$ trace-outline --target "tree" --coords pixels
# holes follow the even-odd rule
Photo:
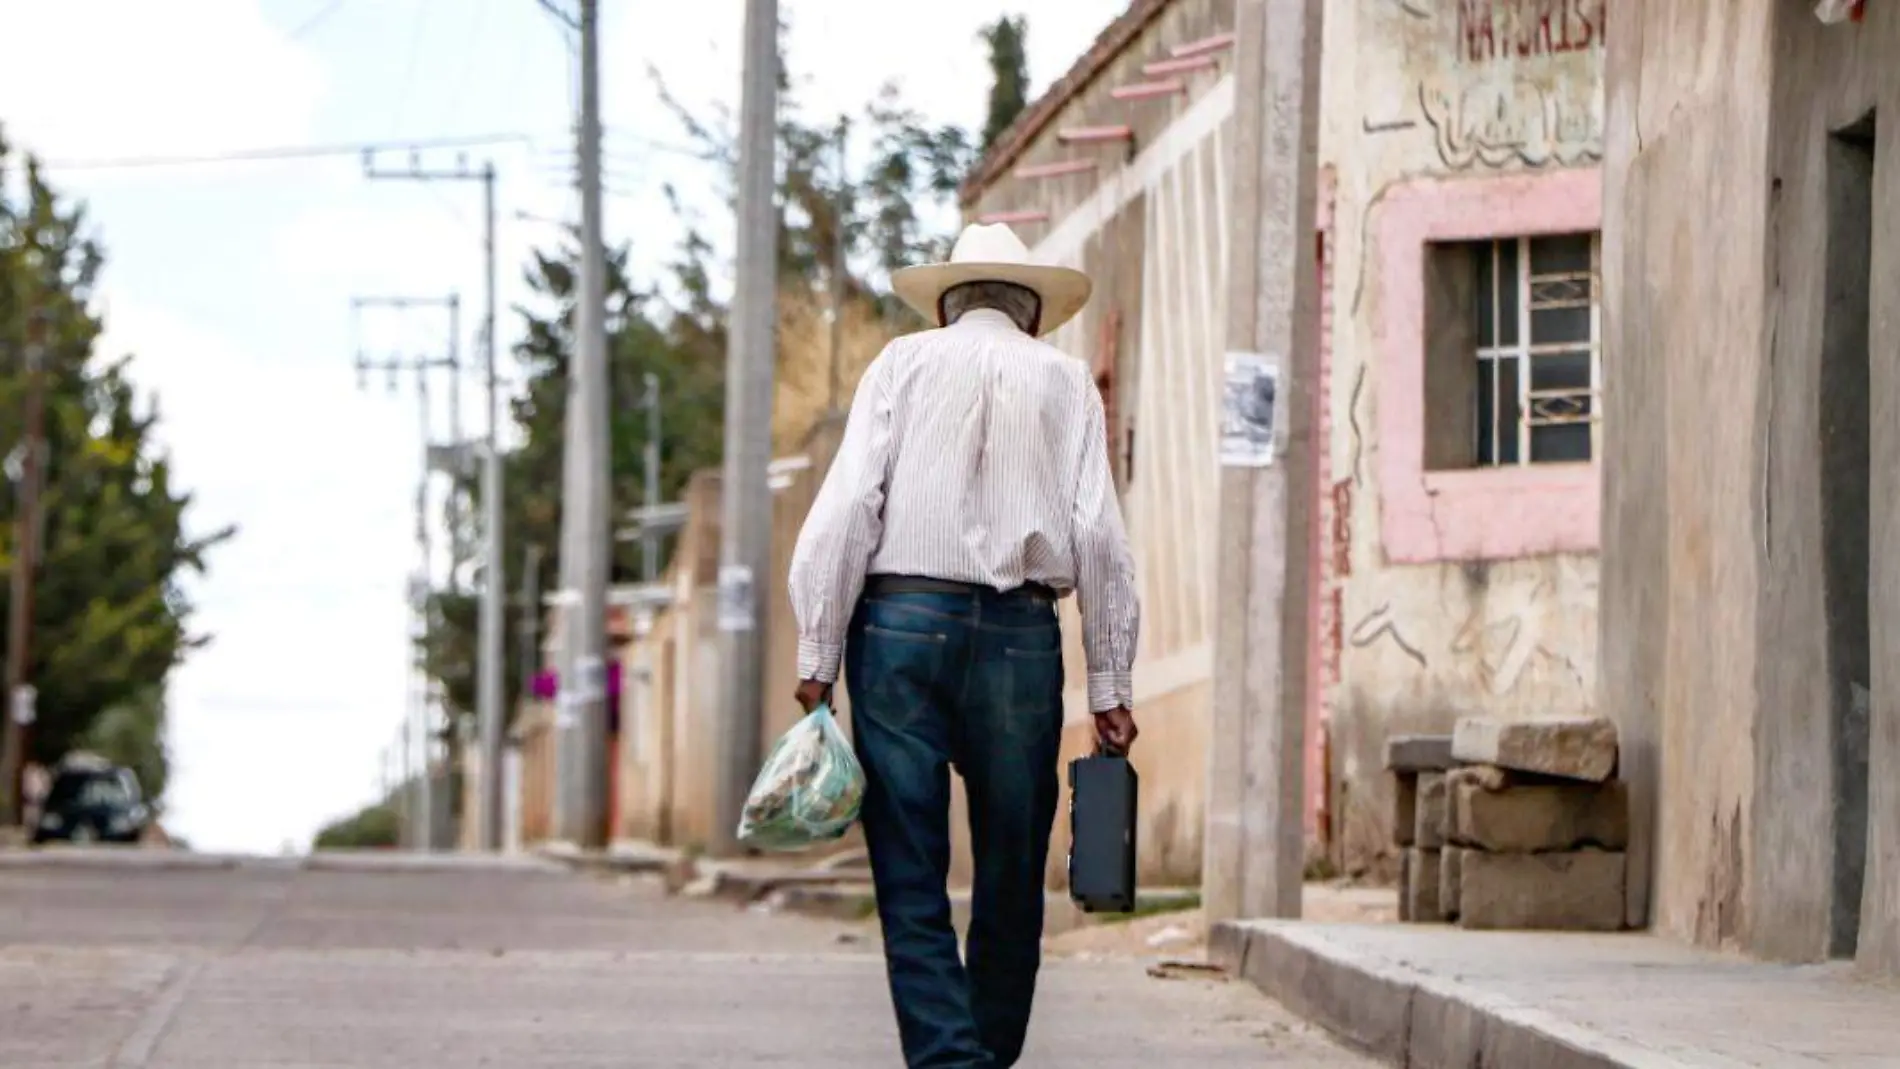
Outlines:
[[[103,712],[89,727],[79,741],[79,748],[96,754],[118,765],[130,768],[137,776],[147,801],[154,809],[161,809],[169,778],[170,754],[165,738],[166,704],[163,689],[154,685]]]
[[[1026,16],[1004,16],[983,28],[979,35],[988,48],[993,81],[988,103],[988,110],[980,145],[980,153],[988,153],[1028,105],[1029,76],[1026,51],[1027,25]]]
[[[397,809],[386,801],[368,807],[350,816],[328,824],[319,831],[313,843],[314,849],[321,850],[388,849],[400,845],[401,819]]]
[[[608,256],[608,360],[612,501],[623,512],[642,500],[647,424],[641,402],[646,374],[657,376],[663,407],[660,497],[672,501],[695,471],[719,463],[723,430],[723,320],[667,314],[653,294],[635,290],[625,273],[626,250]],[[526,276],[534,303],[520,310],[524,336],[513,352],[528,386],[511,406],[521,443],[504,463],[504,542],[519,551],[530,544],[543,550],[536,587],[546,593],[558,583],[564,425],[579,258],[577,239],[551,252],[538,252]],[[438,592],[432,598],[434,640],[424,654],[429,673],[444,683],[450,705],[465,712],[475,708],[479,600],[475,595]],[[642,574],[639,543],[613,546],[611,581],[628,583]],[[528,681],[520,657],[509,656],[505,676],[505,706],[512,710]],[[509,606],[510,634],[520,636],[529,624],[539,625],[538,607],[523,606],[517,597]],[[479,502],[480,484],[471,480],[467,492]],[[518,569],[512,587],[521,588]]]
[[[21,360],[31,316],[45,323],[46,433],[43,548],[36,574],[29,672],[39,697],[29,757],[55,761],[108,710],[147,701],[185,656],[208,640],[189,629],[192,606],[180,581],[204,570],[209,550],[235,534],[229,527],[202,534],[189,533],[190,494],[173,488],[168,456],[151,441],[159,416],[156,397],[142,397],[130,378],[131,358],[101,362],[94,351],[103,324],[91,308],[104,254],[88,234],[82,210],[64,203],[44,181],[34,160],[20,157],[0,140],[0,439],[10,450],[20,439],[27,378]],[[10,486],[0,507],[0,567],[13,567],[15,499]],[[5,620],[6,590],[0,586],[0,620]]]
[[[890,270],[943,254],[952,235],[941,219],[950,215],[955,189],[977,158],[972,137],[958,126],[929,124],[889,85],[858,114],[813,118],[800,111],[789,68],[782,66],[778,138],[781,278],[780,393],[774,427],[781,446],[797,442],[828,404],[829,331],[819,328],[829,296],[822,286],[841,232],[847,249],[841,369],[847,398],[859,371],[893,334],[923,323],[887,291]],[[659,376],[664,406],[662,500],[675,500],[692,474],[721,460],[728,309],[715,281],[724,274],[717,250],[676,189],[665,192],[687,230],[662,284],[643,289],[626,275],[627,250],[610,250],[607,281],[613,506],[623,512],[641,500],[645,419],[638,405],[645,373]],[[526,272],[534,298],[520,311],[523,336],[513,351],[527,384],[511,410],[520,441],[504,465],[506,545],[542,548],[537,588],[549,592],[558,581],[564,420],[579,253],[572,233],[558,248],[537,252]],[[474,707],[478,602],[472,594],[437,593],[432,600],[434,638],[423,654],[429,673],[442,682],[460,725]],[[712,163],[726,204],[734,203],[737,160],[736,123],[728,108],[703,117],[682,106],[655,74],[659,94],[699,154]],[[986,31],[994,69],[1015,71],[1017,88],[998,87],[992,100],[1022,95],[1023,63],[998,51],[1005,46],[1021,50],[1025,25],[1019,17],[1006,28]],[[511,715],[527,682],[527,666],[512,651],[507,660],[505,701]],[[613,547],[613,580],[627,582],[640,574],[638,543]],[[510,636],[539,625],[540,609],[512,599],[508,612]],[[842,168],[837,145],[843,130],[871,149]],[[511,590],[521,589],[518,555],[509,561]]]
[[[839,228],[844,230],[849,262],[855,270],[849,298],[874,301],[895,320],[909,314],[884,291],[887,272],[941,252],[948,235],[928,218],[931,207],[948,207],[957,186],[976,159],[969,132],[953,124],[934,125],[905,103],[895,82],[886,85],[859,113],[814,117],[803,111],[789,65],[782,62],[777,149],[780,206],[779,269],[788,287],[811,286],[833,259]],[[738,152],[736,123],[729,109],[718,108],[710,118],[697,115],[678,101],[655,71],[650,73],[661,101],[680,124],[689,143],[716,166],[723,203],[736,208]],[[673,191],[668,192],[688,230],[677,271],[701,280],[715,275],[708,261],[716,251]],[[868,157],[858,154],[849,173],[841,168],[837,146],[841,128],[870,149]]]

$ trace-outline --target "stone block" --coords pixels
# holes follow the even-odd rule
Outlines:
[[[1458,846],[1446,846],[1440,853],[1439,865],[1440,869],[1439,900],[1440,912],[1447,921],[1454,921],[1460,916],[1460,885],[1463,857],[1466,851]]]
[[[1443,920],[1440,900],[1441,850],[1412,848],[1406,851],[1408,858],[1406,865],[1410,877],[1405,890],[1408,918],[1413,923],[1436,923]]]
[[[1619,780],[1602,783],[1558,782],[1514,783],[1491,768],[1476,767],[1454,770],[1447,778],[1448,841],[1462,846],[1502,853],[1528,853],[1575,850],[1590,846],[1613,851],[1627,848],[1629,831],[1627,786]]]
[[[1406,773],[1395,773],[1393,824],[1393,841],[1396,846],[1405,847],[1414,845],[1418,775]]]
[[[1413,844],[1418,848],[1435,850],[1444,846],[1446,827],[1446,776],[1441,773],[1420,774],[1418,782]]]
[[[1388,739],[1386,754],[1386,769],[1398,773],[1442,772],[1452,767],[1452,735],[1415,735],[1395,736]]]
[[[1536,854],[1507,854],[1468,850],[1460,857],[1459,924],[1466,929],[1577,931],[1618,931],[1624,926],[1625,855],[1620,852],[1585,851]]]
[[[1614,723],[1606,718],[1551,718],[1522,721],[1472,717],[1460,719],[1453,734],[1452,755],[1458,762],[1470,764],[1494,765],[1506,769],[1591,782],[1604,782],[1614,773],[1617,761],[1617,738]]]

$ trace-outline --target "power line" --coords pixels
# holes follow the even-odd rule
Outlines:
[[[389,151],[485,147],[509,144],[532,144],[538,139],[525,133],[496,133],[492,134],[415,140],[323,144],[274,147],[214,154],[104,158],[58,161],[46,161],[43,165],[49,170],[75,171],[82,170],[135,169],[215,164],[258,162],[352,156]]]
[[[410,43],[401,90],[397,98],[393,116],[393,125],[400,129],[417,70],[422,43],[426,33],[429,13],[431,5],[424,3],[419,5],[418,16]]]
[[[121,170],[346,157],[391,151],[489,147],[513,144],[532,145],[548,139],[520,132],[498,133],[418,139],[281,146],[198,155],[162,155],[41,161],[48,171]],[[623,131],[608,131],[612,135],[634,143],[650,151],[708,162],[718,162],[718,155],[706,150]],[[572,156],[572,150],[564,146],[541,150],[544,154]]]
[[[535,0],[540,7],[571,31],[579,32],[581,28],[579,20],[572,14],[560,8],[551,0]]]
[[[321,8],[290,32],[289,38],[292,42],[301,40],[323,24],[343,6],[344,0],[330,0],[330,2]]]
[[[460,69],[451,103],[448,125],[453,126],[455,119],[459,117],[466,96],[469,79],[476,61],[477,49],[482,39],[492,0],[481,0],[471,24],[468,46],[464,49],[465,59]]]

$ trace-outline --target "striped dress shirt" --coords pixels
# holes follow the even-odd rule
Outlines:
[[[893,341],[866,371],[856,393],[840,448],[801,531],[790,568],[790,594],[799,627],[799,677],[831,683],[837,679],[847,627],[868,574],[893,574],[962,582],[1008,591],[1034,581],[1079,598],[1092,712],[1132,705],[1131,671],[1140,626],[1132,558],[1109,465],[1104,406],[1084,363],[1022,332],[1001,312],[979,308],[950,326]]]

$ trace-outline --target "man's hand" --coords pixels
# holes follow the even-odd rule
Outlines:
[[[802,710],[808,714],[821,705],[829,705],[833,685],[816,680],[803,680],[797,687],[795,696]]]
[[[1104,751],[1114,756],[1126,756],[1139,734],[1131,709],[1124,706],[1094,714],[1096,731],[1099,743]]]

